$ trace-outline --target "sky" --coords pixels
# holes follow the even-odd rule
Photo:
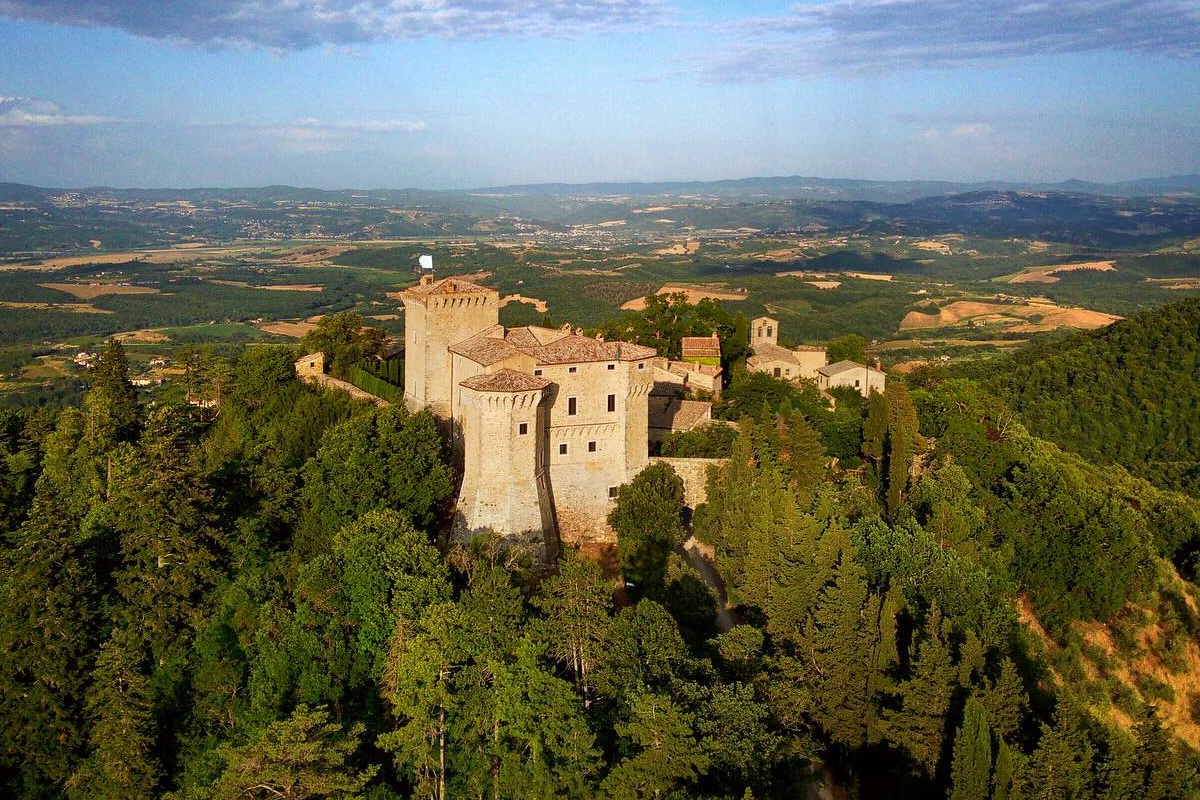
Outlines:
[[[162,187],[290,185],[326,188],[474,188],[515,183],[711,179],[782,175],[893,180],[1121,180],[1200,172],[1200,3],[1195,0],[818,0],[808,2],[644,0],[0,0],[0,179],[54,187]]]

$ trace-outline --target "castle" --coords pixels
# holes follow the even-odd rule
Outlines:
[[[543,554],[553,552],[556,532],[564,541],[577,542],[607,533],[606,518],[618,489],[648,464],[649,402],[656,370],[656,350],[645,346],[584,336],[567,326],[557,329],[533,326],[506,328],[498,323],[500,299],[496,290],[453,277],[439,280],[424,274],[418,284],[402,292],[405,315],[404,403],[412,410],[428,408],[449,427],[455,462],[463,475],[453,532],[461,540],[489,530]]]

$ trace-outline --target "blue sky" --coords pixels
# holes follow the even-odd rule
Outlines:
[[[548,181],[703,179],[789,174],[886,179],[1116,180],[1200,171],[1200,4],[1192,0],[828,0],[795,3],[622,0],[0,0],[0,178],[51,186],[244,186],[280,183],[331,188],[364,187],[461,188]]]

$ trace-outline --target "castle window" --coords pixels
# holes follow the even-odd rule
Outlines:
[[[616,365],[614,364],[608,364],[606,369],[610,371],[615,370]]]
[[[571,366],[567,369],[569,373],[573,374],[577,372],[577,367],[573,366]]]
[[[577,415],[577,397],[568,397],[568,415]]]
[[[608,497],[611,499],[615,499],[618,494],[618,487],[608,487]]]
[[[611,413],[616,411],[616,394],[608,394],[607,397],[607,411]]]
[[[597,452],[597,441],[588,441],[588,452]]]
[[[518,430],[518,435],[528,435],[528,423],[519,423]]]
[[[768,338],[769,337],[772,336],[773,332],[773,328],[769,325],[766,330],[766,334]]]
[[[567,455],[568,451],[568,443],[559,443],[559,455]]]

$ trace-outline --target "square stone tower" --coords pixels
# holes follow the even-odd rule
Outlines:
[[[765,344],[772,345],[778,345],[778,333],[779,325],[778,320],[769,317],[763,316],[751,320],[750,331],[751,349]]]
[[[442,419],[450,419],[453,388],[451,346],[497,324],[499,315],[499,296],[498,291],[463,280],[452,278],[436,281],[429,275],[424,275],[418,284],[404,291],[401,296],[405,306],[405,401],[411,411],[426,407]]]

